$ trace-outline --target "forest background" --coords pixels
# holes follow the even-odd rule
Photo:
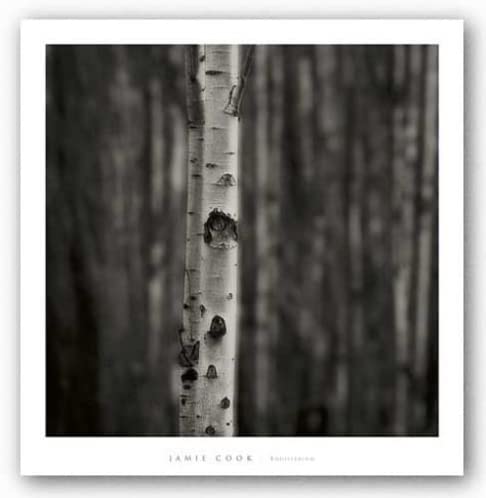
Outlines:
[[[240,332],[237,399],[239,435],[434,435],[438,432],[437,139],[437,48],[432,46],[257,46],[241,116],[240,218]],[[184,46],[49,46],[47,52],[47,435],[177,435],[178,333],[182,317],[186,191],[186,118]]]

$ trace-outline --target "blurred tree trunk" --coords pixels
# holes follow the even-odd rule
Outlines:
[[[302,388],[307,383],[302,378],[302,363],[300,359],[303,348],[300,337],[299,317],[300,291],[299,258],[300,240],[297,236],[301,209],[299,192],[301,179],[300,173],[299,142],[299,131],[296,125],[298,113],[297,89],[296,54],[293,47],[283,45],[282,50],[283,93],[282,104],[282,138],[280,146],[282,155],[280,200],[282,212],[280,227],[280,266],[279,271],[282,278],[278,289],[279,297],[279,320],[285,330],[286,340],[279,342],[279,356],[273,360],[279,375],[277,386],[279,393],[279,404],[281,431],[287,435],[294,433]]]
[[[87,60],[70,45],[47,50],[46,68],[48,81],[47,95],[46,180],[46,276],[47,280],[46,299],[46,374],[47,378],[46,395],[46,435],[89,435],[99,431],[102,406],[99,389],[99,353],[98,336],[101,326],[97,320],[100,303],[93,293],[99,274],[101,261],[100,242],[94,235],[103,222],[100,198],[100,185],[85,166],[90,161],[89,152],[99,148],[101,132],[89,93],[93,81],[84,77]],[[89,210],[97,210],[99,215],[95,220],[89,216]],[[80,136],[83,140],[83,147],[79,147]]]
[[[392,231],[394,264],[393,273],[394,295],[394,306],[396,367],[394,433],[403,435],[407,433],[409,420],[407,415],[410,393],[409,354],[410,350],[409,345],[412,330],[409,315],[410,301],[412,297],[411,290],[412,257],[413,249],[413,179],[413,165],[407,161],[408,146],[407,133],[407,109],[409,102],[405,97],[409,88],[410,68],[410,48],[403,46],[393,47],[395,54],[394,84],[398,93],[393,118],[394,142],[393,165],[393,210],[395,223]]]
[[[241,277],[240,294],[240,333],[238,349],[239,353],[238,370],[238,390],[239,400],[237,405],[238,435],[243,436],[252,436],[257,434],[258,420],[256,414],[256,390],[257,386],[254,380],[257,336],[256,308],[257,304],[255,300],[257,283],[255,276],[258,270],[256,230],[256,220],[257,212],[255,200],[255,186],[257,182],[256,149],[255,144],[259,131],[256,125],[256,87],[255,76],[248,79],[247,95],[253,97],[244,100],[244,118],[241,122],[241,168],[244,174],[239,177],[241,196],[240,225],[245,227],[239,234],[239,244],[246,249],[240,252]]]
[[[256,98],[256,158],[257,180],[256,188],[257,230],[257,252],[258,264],[256,306],[257,322],[256,349],[256,391],[257,413],[259,424],[258,433],[262,435],[270,434],[275,421],[275,412],[270,418],[271,408],[277,406],[276,391],[270,387],[276,383],[273,358],[276,351],[278,324],[277,294],[274,290],[278,287],[277,258],[277,247],[279,215],[278,193],[279,189],[279,177],[278,146],[273,146],[279,139],[279,109],[275,109],[276,115],[273,115],[273,107],[279,91],[279,57],[271,47],[261,46],[257,48],[255,64]],[[270,68],[275,69],[271,75]],[[273,77],[273,82],[269,79]]]
[[[349,131],[347,118],[344,86],[347,68],[345,67],[346,47],[334,46],[332,54],[333,61],[332,76],[333,81],[326,99],[328,110],[325,120],[325,131],[327,139],[328,157],[330,161],[327,176],[328,187],[326,208],[330,218],[327,235],[329,283],[328,295],[331,308],[334,361],[333,378],[334,386],[333,413],[334,429],[335,434],[344,434],[348,431],[349,419],[348,409],[349,393],[349,314],[348,289],[349,274],[348,269],[349,262],[348,245],[348,213],[349,187],[346,182],[349,175],[346,152],[346,141]]]
[[[347,60],[348,66],[346,73],[346,98],[347,148],[346,167],[348,171],[349,197],[348,225],[349,251],[349,285],[348,289],[350,312],[350,325],[348,341],[350,377],[349,384],[349,430],[351,434],[362,434],[366,428],[363,415],[363,404],[365,384],[363,377],[364,363],[363,355],[365,342],[364,311],[363,297],[364,293],[364,238],[363,234],[364,226],[364,201],[366,193],[364,187],[364,179],[366,168],[364,163],[363,140],[363,135],[366,131],[364,121],[366,101],[364,97],[365,84],[362,80],[361,65],[357,62],[362,55],[362,48],[356,48],[349,53]]]
[[[144,218],[146,225],[146,247],[144,255],[146,264],[147,300],[148,333],[147,352],[147,360],[150,371],[155,372],[158,363],[163,315],[162,305],[164,298],[165,269],[161,263],[166,251],[164,237],[160,236],[162,231],[159,225],[162,215],[162,208],[164,201],[164,188],[168,179],[164,177],[166,172],[163,168],[163,142],[164,116],[161,112],[162,108],[162,89],[159,79],[151,78],[148,83],[145,92],[147,118],[147,160],[143,201],[146,202]]]
[[[392,216],[392,161],[391,152],[393,148],[392,120],[393,100],[391,85],[391,67],[393,56],[388,46],[365,47],[364,54],[364,77],[367,83],[367,103],[366,130],[364,142],[365,162],[367,166],[365,179],[364,228],[364,275],[365,291],[363,298],[365,313],[365,365],[367,387],[366,392],[366,425],[368,434],[390,431],[393,419],[395,368],[395,341],[393,315],[393,290],[391,238]]]
[[[269,257],[269,244],[271,243],[268,224],[267,200],[266,195],[269,182],[269,158],[268,141],[269,123],[268,80],[267,72],[269,59],[268,55],[269,49],[265,45],[258,47],[255,57],[255,87],[256,109],[255,126],[257,131],[255,139],[256,163],[256,194],[255,198],[257,215],[256,220],[257,272],[256,320],[257,324],[256,341],[256,380],[255,390],[257,414],[259,422],[258,427],[258,433],[264,435],[269,433],[269,411],[270,402],[269,397],[271,381],[271,355],[273,331],[270,327],[272,318],[269,312],[269,296],[272,291],[270,278]]]
[[[164,93],[165,88],[159,75],[154,73],[153,69],[162,63],[153,47],[145,59],[148,67],[141,75],[144,100],[145,138],[145,163],[142,167],[142,218],[144,239],[142,256],[145,267],[146,296],[144,313],[147,325],[146,356],[145,360],[147,367],[146,397],[144,409],[147,419],[147,432],[152,434],[161,432],[168,415],[165,410],[170,391],[168,385],[160,385],[160,377],[168,370],[165,359],[166,341],[167,334],[163,331],[168,327],[167,312],[167,272],[168,266],[166,262],[169,250],[166,236],[167,224],[166,207],[170,193],[170,167],[165,166],[169,141],[165,131],[166,127],[164,108],[166,104],[164,100],[169,98]]]
[[[237,46],[209,45],[205,47],[206,74],[204,105],[204,163],[202,175],[202,216],[204,221],[201,272],[201,310],[202,330],[206,332],[200,343],[199,374],[195,371],[183,374],[183,383],[197,390],[196,397],[196,428],[197,435],[218,436],[232,436],[235,432],[234,410],[236,389],[235,378],[236,345],[238,340],[237,294],[238,276],[238,124],[237,99],[240,91],[239,66],[239,51]]]
[[[309,367],[310,371],[309,386],[310,407],[314,409],[317,407],[327,413],[329,409],[330,393],[329,371],[330,359],[330,329],[328,325],[328,317],[332,312],[326,300],[325,283],[329,275],[326,263],[328,247],[326,236],[329,220],[329,214],[326,209],[326,195],[328,187],[326,176],[329,163],[326,140],[326,114],[332,111],[328,101],[335,61],[333,57],[333,46],[312,46],[308,50],[310,64],[311,88],[308,90],[312,108],[310,112],[312,147],[312,172],[308,187],[311,204],[312,222],[310,232],[311,259],[313,263],[309,270],[309,295],[312,311],[312,315],[309,347],[310,351]]]
[[[201,317],[202,313],[200,276],[201,270],[202,222],[201,202],[202,198],[202,181],[204,138],[204,114],[203,110],[204,100],[205,58],[204,46],[186,46],[186,87],[187,109],[187,137],[188,142],[187,167],[188,172],[187,183],[186,241],[185,252],[183,326],[180,335],[182,348],[179,357],[182,377],[187,376],[188,370],[194,376],[200,373],[198,368],[201,333]],[[183,436],[195,435],[196,429],[196,414],[197,408],[196,389],[190,387],[190,383],[182,382],[181,387],[179,415],[179,434]]]
[[[316,221],[314,189],[317,180],[315,166],[313,137],[314,133],[315,97],[313,93],[313,63],[311,47],[307,46],[296,47],[296,92],[295,101],[296,116],[294,124],[298,130],[297,139],[297,153],[299,160],[297,171],[299,187],[299,199],[298,216],[296,220],[296,228],[302,225],[304,219],[308,228],[299,232],[298,239],[298,247],[297,266],[300,292],[296,293],[299,304],[296,318],[301,349],[302,360],[300,365],[301,377],[300,404],[306,407],[311,405],[313,401],[313,388],[312,383],[313,371],[312,362],[316,341],[314,331],[317,324],[316,309],[314,305],[315,293],[315,280],[317,273],[314,268],[315,248],[318,243],[319,236],[316,232]],[[302,257],[304,253],[309,253],[309,257]]]
[[[103,394],[104,411],[103,430],[110,434],[122,434],[134,427],[144,426],[147,419],[144,410],[148,367],[146,363],[146,356],[148,329],[148,318],[145,313],[146,291],[142,211],[142,197],[143,173],[146,167],[144,150],[145,137],[143,92],[135,86],[131,69],[131,54],[128,46],[111,47],[116,68],[110,84],[110,98],[106,105],[112,124],[111,128],[107,126],[108,156],[106,165],[114,179],[112,184],[108,185],[105,200],[112,222],[105,239],[108,266],[105,277],[113,290],[100,298],[100,302],[106,305],[107,322],[100,330],[100,342],[103,361],[100,377]]]
[[[269,145],[271,154],[269,160],[271,171],[267,193],[269,226],[271,241],[269,252],[269,271],[272,284],[269,300],[269,329],[273,345],[272,356],[268,360],[271,364],[273,377],[270,389],[272,393],[271,408],[282,405],[282,398],[278,388],[278,380],[280,373],[277,368],[277,363],[274,358],[278,351],[278,346],[282,341],[280,315],[280,310],[283,305],[282,294],[278,291],[282,284],[282,276],[280,266],[282,227],[282,172],[283,152],[282,148],[283,134],[283,81],[284,73],[283,69],[284,57],[282,48],[274,45],[270,50],[270,85],[271,89],[269,101],[271,120],[270,118]],[[271,429],[273,434],[279,434],[282,429],[282,418],[280,410],[273,410],[273,422]]]
[[[438,106],[437,83],[437,48],[433,46],[422,46],[423,68],[422,73],[423,81],[422,130],[423,134],[421,167],[418,182],[419,187],[417,220],[418,226],[416,310],[415,335],[415,350],[413,368],[414,382],[419,386],[414,407],[414,429],[421,434],[426,428],[426,395],[427,352],[430,318],[430,290],[433,267],[432,262],[434,233],[434,214],[436,209],[435,186],[437,179],[437,110]]]

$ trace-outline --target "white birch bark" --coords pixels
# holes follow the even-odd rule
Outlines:
[[[238,124],[237,107],[234,100],[239,93],[239,59],[237,46],[207,45],[205,49],[205,72],[204,109],[205,122],[204,131],[204,162],[202,174],[202,214],[204,225],[204,239],[201,252],[201,330],[198,379],[193,384],[196,391],[196,434],[202,436],[232,436],[234,432],[235,361],[238,332],[237,302],[238,250],[237,224],[238,220]]]
[[[184,287],[183,326],[180,332],[181,344],[181,351],[178,358],[180,367],[181,383],[179,414],[179,435],[184,436],[196,435],[196,412],[198,408],[196,397],[196,382],[199,375],[198,360],[200,346],[201,326],[201,295],[200,278],[202,235],[202,217],[201,208],[203,155],[204,139],[204,107],[203,102],[205,73],[204,46],[191,46],[186,48],[186,81],[188,124],[188,158],[186,232],[186,245]]]

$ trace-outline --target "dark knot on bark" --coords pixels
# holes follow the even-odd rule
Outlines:
[[[225,335],[226,333],[226,327],[224,319],[220,316],[219,315],[215,315],[212,320],[211,322],[210,329],[207,333],[214,339],[218,339]]]
[[[192,368],[190,368],[184,372],[181,376],[181,379],[183,384],[183,388],[186,389],[190,389],[193,382],[195,382],[198,378],[198,374],[196,370]]]
[[[220,407],[223,409],[225,409],[229,408],[230,404],[230,401],[228,397],[224,397],[221,401],[220,403]]]
[[[207,426],[205,430],[205,433],[210,436],[214,436],[216,433],[216,431],[214,427],[210,425],[211,426]]]
[[[237,223],[230,215],[215,208],[209,215],[204,227],[204,242],[214,248],[228,248],[235,247],[238,239],[237,228]]]
[[[208,379],[213,379],[218,377],[216,367],[213,365],[209,365],[206,376],[207,376]]]
[[[229,187],[230,186],[235,186],[237,182],[234,176],[228,173],[224,173],[216,183],[217,185]]]

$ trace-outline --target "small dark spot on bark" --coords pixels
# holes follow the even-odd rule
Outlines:
[[[214,163],[206,163],[206,167],[212,169],[212,168],[216,168],[218,165]]]
[[[186,405],[186,398],[182,398],[181,401],[181,405],[184,406]]]
[[[194,295],[191,295],[190,298],[190,300],[194,301],[198,298]]]
[[[224,173],[217,182],[217,185],[224,186],[235,186],[236,184],[236,180],[233,175],[232,175],[228,173]]]
[[[223,72],[223,71],[211,69],[207,69],[209,70],[206,70],[206,74],[209,75],[215,75],[222,74]]]
[[[220,403],[220,407],[224,409],[230,408],[229,407],[230,405],[230,401],[228,397],[224,397],[221,401]]]
[[[199,58],[199,61],[202,62],[205,60],[205,55],[201,55]]]
[[[210,329],[207,333],[214,339],[218,339],[225,335],[226,333],[226,327],[224,319],[220,316],[219,315],[215,315],[212,320],[211,322]]]
[[[206,376],[207,376],[208,379],[213,379],[218,377],[216,369],[217,368],[213,365],[209,365]]]
[[[192,368],[190,368],[184,372],[181,376],[181,379],[183,383],[192,382],[196,381],[198,378],[198,374],[196,370]]]
[[[230,426],[230,423],[228,422],[227,421],[226,426]]]
[[[227,300],[229,300],[233,299],[233,295],[232,293],[228,293],[226,297],[227,297]]]
[[[205,306],[201,304],[200,307],[201,317],[203,316],[206,311],[206,310]]]
[[[207,434],[210,436],[214,436],[216,432],[215,428],[211,425],[206,427],[205,432]]]
[[[188,309],[191,307],[186,303],[184,303],[183,306],[183,308],[187,310]]]
[[[202,417],[200,415],[196,415],[196,419],[197,417],[198,419]]]

